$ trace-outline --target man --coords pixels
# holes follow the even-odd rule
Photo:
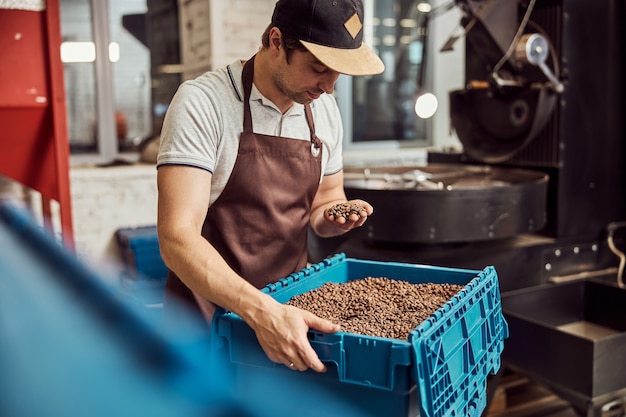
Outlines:
[[[183,84],[172,101],[163,126],[160,150],[157,163],[159,196],[158,233],[163,259],[170,269],[167,286],[168,294],[176,294],[199,308],[209,320],[217,304],[237,314],[251,326],[267,356],[273,361],[300,371],[310,368],[322,373],[326,369],[307,340],[308,329],[331,333],[338,331],[339,327],[308,312],[278,303],[258,289],[306,266],[308,225],[321,237],[339,235],[362,225],[374,209],[361,200],[350,202],[362,206],[362,211],[347,218],[328,214],[328,209],[345,201],[341,155],[342,125],[336,102],[330,94],[340,73],[355,75],[377,74],[384,70],[383,64],[373,51],[362,42],[363,7],[360,0],[279,0],[276,5],[271,22],[262,37],[262,48],[246,63],[239,61]]]

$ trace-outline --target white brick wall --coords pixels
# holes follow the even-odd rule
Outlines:
[[[184,78],[191,78],[207,70],[227,65],[237,59],[248,59],[257,51],[261,43],[261,35],[270,21],[276,0],[179,0],[182,62],[185,69]],[[204,40],[209,39],[208,45]]]
[[[214,58],[215,65],[219,66],[228,64],[237,59],[248,59],[257,51],[261,44],[261,35],[270,22],[275,2],[275,0],[243,0],[219,1],[215,1],[221,9],[220,11],[223,17],[223,24],[222,28],[223,38],[217,41],[222,43],[223,47]],[[213,34],[215,37],[215,30]]]
[[[102,168],[94,167],[86,167],[72,168],[70,174],[70,184],[75,247],[77,256],[82,260],[96,267],[102,272],[104,277],[115,279],[124,267],[119,246],[114,233],[121,228],[156,225],[157,215],[156,167],[152,164],[137,164],[135,165]],[[7,200],[32,213],[35,222],[43,227],[41,195],[0,174],[0,201]],[[59,204],[53,201],[51,208],[55,238],[60,239],[61,227],[59,217]]]
[[[72,168],[70,176],[72,200],[73,222],[77,255],[91,263],[102,264],[114,263],[121,258],[118,245],[115,239],[115,231],[121,228],[151,225],[156,225],[157,206],[156,167],[151,164],[136,164],[138,165],[100,168]]]

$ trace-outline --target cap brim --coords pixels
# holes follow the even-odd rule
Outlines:
[[[381,74],[384,70],[384,65],[376,53],[368,46],[363,42],[360,48],[352,49],[342,49],[329,47],[301,40],[300,42],[322,63],[333,70],[343,74],[356,76]]]

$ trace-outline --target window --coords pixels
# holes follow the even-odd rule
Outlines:
[[[61,53],[64,64],[70,148],[72,155],[72,163],[108,163],[129,152],[136,151],[141,143],[152,136],[151,71],[150,51],[146,44],[145,28],[146,0],[60,0],[62,43]],[[126,22],[135,22],[140,24],[124,26]]]
[[[364,28],[365,42],[374,48],[385,64],[385,71],[379,75],[363,77],[341,76],[337,84],[337,98],[343,117],[346,149],[389,148],[428,146],[432,141],[432,120],[418,117],[415,112],[415,104],[418,88],[418,79],[426,64],[423,60],[424,43],[427,38],[423,26],[425,14],[420,11],[420,7],[429,7],[428,1],[404,0],[365,0],[365,17]],[[428,87],[429,80],[424,77],[424,87]]]

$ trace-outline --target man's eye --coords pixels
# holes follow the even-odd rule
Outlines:
[[[314,72],[319,73],[317,74],[322,74],[326,72],[328,68],[326,67],[322,67],[316,66],[318,67],[313,67]]]

